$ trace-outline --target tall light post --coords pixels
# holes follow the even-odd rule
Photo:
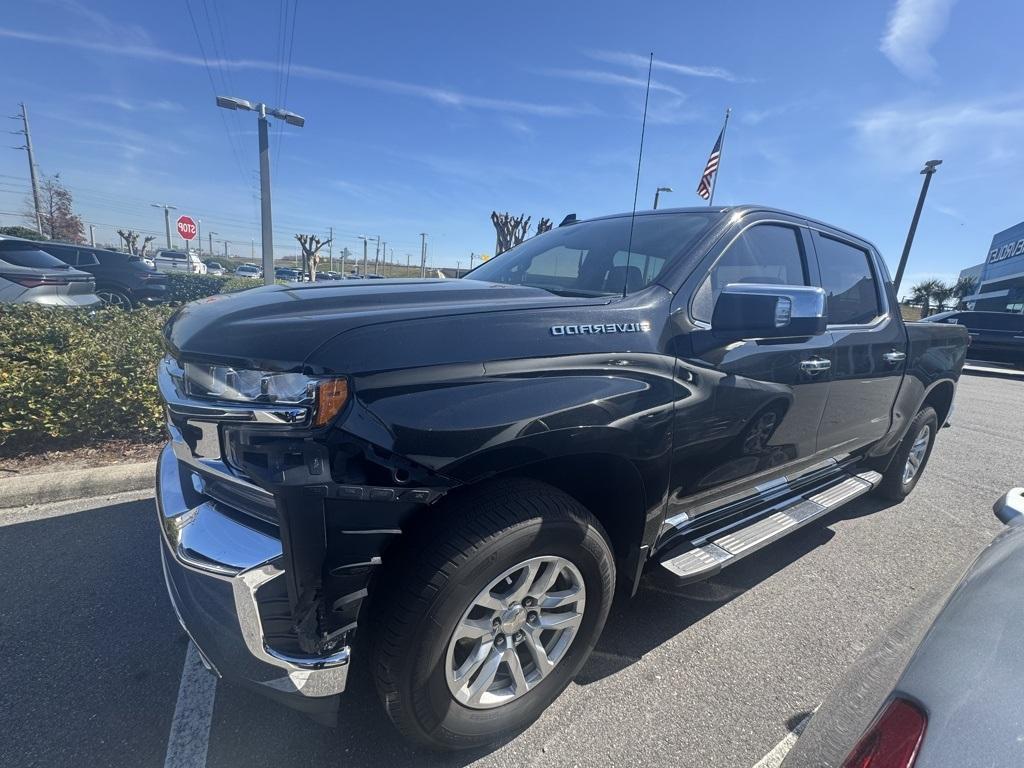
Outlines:
[[[196,240],[198,248],[198,253],[200,260],[202,257],[202,246],[201,229],[202,223],[201,219],[196,219],[197,232],[196,235]],[[211,256],[212,259],[212,253]]]
[[[215,232],[211,231],[208,234],[209,245],[209,249],[210,257],[212,258],[214,257],[213,242],[213,236],[219,234]]]
[[[898,267],[894,282],[894,288],[898,298],[898,292],[909,256],[911,248],[922,211],[932,175],[936,172],[937,166],[941,165],[942,160],[930,160],[925,163],[925,167],[920,172],[924,178],[919,198]]]
[[[423,232],[420,233],[421,239],[421,278],[425,278],[426,274],[426,241],[427,233]]]
[[[268,131],[268,115],[300,128],[304,126],[305,118],[283,109],[270,107],[263,103],[254,103],[246,100],[230,97],[216,96],[217,106],[224,109],[254,111],[258,113],[258,140],[260,160],[262,256],[265,285],[272,285],[275,281],[273,258],[273,245],[270,178],[270,161]]]
[[[655,211],[658,207],[660,192],[673,192],[672,188],[668,187],[658,187],[655,194],[653,208]]]
[[[161,208],[164,210],[165,220],[166,246],[169,251],[172,248],[170,231],[169,214],[170,210],[176,210],[175,206],[164,204],[154,204],[150,207]]]
[[[363,249],[362,272],[362,276],[365,280],[366,275],[368,255],[368,245],[369,237],[362,235],[357,238],[363,241]]]

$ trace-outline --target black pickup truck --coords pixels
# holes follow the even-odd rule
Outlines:
[[[682,583],[709,577],[773,541],[869,491],[902,500],[919,480],[940,427],[948,422],[967,345],[967,331],[956,325],[903,323],[885,265],[873,245],[845,231],[784,211],[747,206],[656,211],[562,223],[455,280],[338,281],[273,286],[197,301],[178,310],[165,327],[167,354],[157,371],[171,438],[158,463],[158,501],[164,570],[174,608],[210,669],[328,720],[352,663],[369,664],[386,711],[402,733],[422,744],[455,749],[491,742],[526,726],[567,686],[595,646],[616,590],[631,595],[647,570]]]

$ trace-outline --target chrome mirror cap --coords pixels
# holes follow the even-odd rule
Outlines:
[[[1024,488],[1018,487],[1010,490],[993,504],[993,511],[998,519],[1006,525],[1024,525]]]

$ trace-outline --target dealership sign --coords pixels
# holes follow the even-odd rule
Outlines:
[[[1003,261],[1010,258],[1024,255],[1024,222],[996,234],[993,238],[986,260],[990,264]]]

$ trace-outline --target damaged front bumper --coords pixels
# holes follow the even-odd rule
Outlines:
[[[157,503],[163,541],[162,559],[169,595],[182,626],[195,643],[205,663],[218,676],[254,685],[272,695],[281,694],[285,699],[330,697],[345,690],[350,654],[349,646],[334,649],[328,656],[305,656],[275,648],[273,637],[268,637],[268,606],[279,600],[282,571],[282,543],[269,527],[259,530],[255,523],[222,502],[205,500],[194,486],[195,477],[182,472],[171,443],[160,454],[157,476]]]

